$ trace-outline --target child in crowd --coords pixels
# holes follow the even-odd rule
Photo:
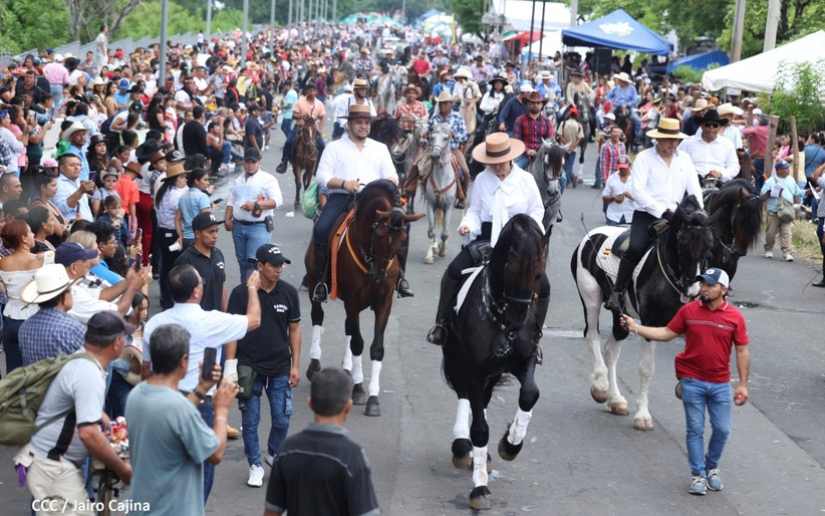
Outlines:
[[[101,215],[103,200],[110,196],[120,197],[117,191],[116,186],[119,177],[117,172],[113,169],[110,168],[105,171],[102,176],[102,186],[96,190],[92,196],[91,202],[92,206],[92,210],[95,215]]]
[[[110,225],[115,229],[115,236],[121,246],[127,247],[130,239],[129,224],[128,220],[125,216],[125,211],[122,207],[120,196],[116,195],[108,195],[102,202],[102,211],[97,219]]]

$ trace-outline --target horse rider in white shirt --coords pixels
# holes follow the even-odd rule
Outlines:
[[[507,133],[497,132],[486,136],[485,141],[473,149],[472,156],[477,162],[485,164],[486,168],[478,175],[473,183],[469,206],[458,228],[459,235],[473,240],[473,244],[463,246],[461,251],[452,261],[443,277],[435,326],[428,332],[427,341],[442,346],[447,337],[447,328],[457,293],[462,283],[462,270],[478,264],[471,248],[477,243],[494,246],[501,230],[510,218],[518,214],[526,214],[533,218],[544,232],[543,222],[544,208],[538,187],[532,175],[517,166],[514,160],[524,153],[526,147],[522,141],[508,137]],[[549,283],[545,275],[540,288],[537,321],[544,321],[549,299]]]
[[[347,132],[339,139],[332,142],[325,147],[320,159],[316,176],[318,184],[327,191],[327,200],[313,228],[313,240],[315,248],[316,271],[327,271],[329,257],[329,238],[339,218],[350,206],[353,195],[362,189],[366,184],[379,179],[387,179],[398,185],[398,176],[387,146],[368,137],[372,117],[370,105],[354,103],[350,105],[347,117]],[[322,302],[326,300],[329,290],[324,272],[312,295],[315,301]],[[402,270],[402,276],[397,287],[402,296],[411,295]]]
[[[679,146],[679,151],[687,153],[693,162],[697,172],[703,181],[710,178],[721,183],[728,181],[737,176],[740,170],[740,166],[734,145],[726,138],[721,135],[721,129],[727,124],[727,120],[723,119],[714,108],[705,112],[700,122],[701,130],[691,137],[682,142]]]
[[[641,151],[636,157],[631,172],[632,178],[630,192],[636,204],[630,231],[629,247],[621,259],[616,282],[610,297],[604,305],[611,311],[623,311],[624,293],[632,278],[633,270],[652,242],[650,226],[659,219],[671,220],[675,210],[685,195],[694,195],[701,207],[703,203],[702,192],[694,164],[687,153],[678,150],[678,143],[688,137],[680,129],[679,120],[671,118],[661,118],[657,129],[646,132],[647,136],[656,141],[655,146]]]

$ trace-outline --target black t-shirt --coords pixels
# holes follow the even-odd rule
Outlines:
[[[258,288],[258,295],[261,307],[261,326],[255,330],[248,332],[244,338],[238,341],[237,356],[240,365],[250,365],[257,373],[269,376],[283,376],[289,374],[291,363],[291,353],[289,345],[289,323],[300,322],[300,305],[297,290],[291,285],[280,279],[270,293]],[[234,314],[246,314],[249,291],[245,285],[239,285],[231,292],[228,304],[228,312]]]
[[[264,144],[263,139],[263,129],[257,117],[251,115],[247,117],[244,130],[245,132],[245,138],[244,143],[246,147],[254,146],[254,143],[257,142],[258,148],[262,149]]]
[[[283,443],[271,471],[266,496],[266,509],[276,512],[288,512],[289,516],[373,516],[379,513],[377,500],[371,478],[371,473],[362,448],[348,438],[344,429],[330,425],[312,424],[305,430],[286,439]]]
[[[182,136],[183,149],[186,156],[190,156],[196,154],[201,154],[205,156],[209,155],[207,144],[207,134],[203,125],[199,121],[193,120],[184,124]]]
[[[190,264],[197,270],[203,282],[203,296],[199,305],[205,310],[222,310],[223,290],[226,277],[224,257],[221,251],[216,247],[212,249],[211,256],[207,257],[197,250],[194,245],[190,245],[176,258],[175,265]]]

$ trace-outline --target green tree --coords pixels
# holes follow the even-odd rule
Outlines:
[[[4,2],[0,0],[0,51],[12,53],[17,53],[36,48],[55,47],[69,41],[68,22],[68,12],[61,0],[16,0],[12,2]]]
[[[773,114],[778,115],[783,122],[787,122],[791,116],[795,116],[798,130],[802,134],[807,134],[825,126],[825,68],[825,58],[814,64],[807,63],[791,66],[785,66],[780,69],[778,82],[770,97],[768,111]]]

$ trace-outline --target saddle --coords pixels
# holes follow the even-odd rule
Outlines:
[[[342,245],[347,245],[354,257],[358,260],[356,255],[350,246],[347,234],[350,225],[355,215],[355,208],[351,208],[340,216],[334,227],[336,228],[330,236],[329,247],[330,252],[329,255],[330,264],[329,271],[329,298],[333,300],[338,299],[338,255]]]
[[[618,258],[620,258],[625,254],[629,247],[630,237],[630,229],[626,229],[626,230],[616,237],[611,247],[611,253]]]

